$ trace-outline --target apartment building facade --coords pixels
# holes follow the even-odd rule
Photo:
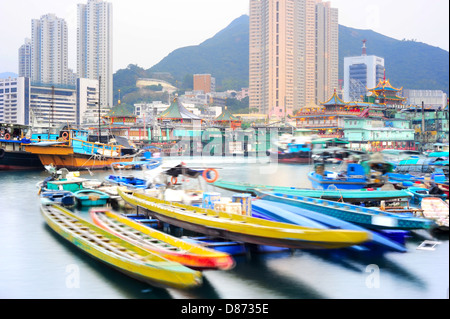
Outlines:
[[[326,100],[338,86],[338,10],[331,7],[330,3],[317,0],[250,0],[249,94],[250,98],[250,108],[258,109],[260,113],[280,118],[290,114],[310,102],[315,103]]]
[[[112,4],[101,0],[88,0],[87,4],[78,4],[77,48],[77,70],[78,78],[85,78],[100,81],[100,101],[102,108],[109,108],[113,107],[113,13]]]
[[[31,79],[32,83],[47,84],[64,85],[68,83],[68,28],[65,20],[57,17],[53,14],[47,14],[38,19],[33,19],[31,23],[32,24],[31,47]]]

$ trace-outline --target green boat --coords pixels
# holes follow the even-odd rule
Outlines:
[[[314,198],[318,198],[335,201],[343,201],[348,203],[355,202],[362,202],[401,199],[412,199],[412,194],[404,190],[374,190],[372,191],[367,189],[355,190],[325,190],[305,189],[293,187],[273,186],[262,185],[239,182],[234,182],[219,180],[211,184],[214,186],[230,191],[244,193],[249,193],[255,196],[257,195],[255,191],[256,189],[265,190],[269,190],[274,192],[293,196],[297,196]]]

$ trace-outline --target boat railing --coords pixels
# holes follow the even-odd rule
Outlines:
[[[72,142],[69,145],[73,147],[75,152],[81,150],[85,154],[97,155],[110,156],[114,156],[113,152],[117,152],[117,155],[120,155],[123,147],[122,145],[109,144],[105,144],[96,142],[90,142],[83,140],[73,138],[69,140]]]

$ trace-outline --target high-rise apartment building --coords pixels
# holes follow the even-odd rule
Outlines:
[[[113,107],[113,27],[112,4],[99,0],[88,0],[87,4],[78,4],[77,52],[77,68],[78,78],[86,78],[100,81],[100,103],[102,107]]]
[[[376,87],[380,80],[384,79],[385,62],[383,58],[372,55],[367,55],[366,41],[364,39],[363,42],[362,55],[354,57],[344,57],[344,102],[361,101],[369,89]]]
[[[53,14],[47,14],[38,19],[32,19],[32,26],[31,49],[31,82],[38,83],[60,85],[66,85],[68,80],[67,76],[68,70],[68,32],[67,25],[64,19],[58,18]]]
[[[319,0],[250,0],[250,11],[249,84],[250,108],[257,108],[259,112],[273,116],[282,117],[309,103],[328,99],[338,85],[338,11],[327,2],[323,3]]]
[[[31,78],[31,39],[27,38],[26,38],[24,43],[19,49],[19,77],[26,77]]]

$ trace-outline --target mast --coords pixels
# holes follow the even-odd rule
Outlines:
[[[101,140],[101,98],[100,100],[101,92],[101,76],[99,76],[99,92],[98,97],[99,95],[98,102],[98,141],[100,144]]]

